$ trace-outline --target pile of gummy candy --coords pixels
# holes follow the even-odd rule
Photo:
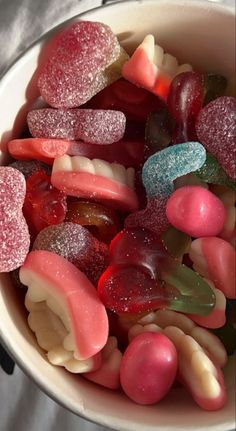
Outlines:
[[[7,143],[9,154],[15,161],[0,169],[0,272],[9,272],[16,289],[24,292],[29,326],[51,364],[63,367],[71,373],[80,373],[84,378],[108,388],[120,390],[138,404],[153,404],[162,399],[176,382],[184,387],[199,406],[209,411],[223,407],[227,398],[222,369],[235,349],[235,257],[236,99],[225,95],[227,80],[221,75],[200,73],[187,64],[179,65],[175,57],[163,51],[152,35],[147,35],[130,57],[120,45],[118,39],[107,25],[95,22],[79,21],[60,31],[49,43],[43,62],[36,71],[40,97],[27,115],[27,129],[24,135]]]

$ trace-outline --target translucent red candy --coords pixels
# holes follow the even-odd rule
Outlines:
[[[33,250],[45,250],[53,252],[67,259],[83,272],[84,272],[91,281],[95,283],[106,266],[108,258],[108,248],[105,243],[100,242],[84,227],[78,224],[68,222],[52,226],[49,226],[42,230],[37,236],[33,246]]]
[[[150,112],[155,111],[163,107],[164,103],[157,97],[148,91],[135,85],[124,79],[120,79],[104,89],[96,95],[89,101],[87,106],[94,109],[114,109],[123,112],[128,120],[140,121],[145,122]]]
[[[235,143],[236,135],[236,99],[233,97],[223,96],[214,100],[201,109],[197,118],[196,125],[197,136],[199,140],[211,154],[213,154],[221,164],[229,176],[236,179],[236,147]]]
[[[91,143],[100,144],[110,144],[119,140],[123,137],[125,130],[126,119],[124,114],[120,111],[104,110],[80,109],[69,110],[63,109],[54,110],[56,109],[45,108],[28,112],[27,120],[29,129],[32,136],[39,138],[56,138],[78,140],[80,139]]]
[[[204,94],[204,75],[196,72],[189,72],[191,71],[181,73],[175,77],[171,84],[167,102],[168,108],[174,119],[176,120],[177,124],[175,132],[174,143],[182,143],[191,140],[196,140],[195,123],[196,118],[203,104]]]
[[[76,202],[71,202],[68,204],[68,208],[66,216],[66,221],[79,224],[87,228],[95,237],[101,241],[109,244],[113,237],[117,234],[120,229],[120,222],[117,216],[115,211],[100,204],[86,201],[78,201]]]
[[[25,195],[25,180],[23,174],[17,170],[11,167],[0,167],[0,272],[8,272],[13,270],[22,265],[29,250],[30,238],[27,225],[22,213],[22,207]]]
[[[26,181],[26,195],[23,208],[23,212],[26,219],[32,235],[34,235],[47,226],[60,223],[64,220],[67,208],[66,195],[51,185],[50,177],[46,175],[45,171],[40,170],[28,177]]]
[[[109,76],[106,76],[105,69],[117,60],[121,53],[121,49],[118,41],[116,37],[108,26],[102,23],[86,21],[80,21],[71,25],[59,34],[53,45],[49,56],[46,62],[39,71],[38,86],[41,94],[48,104],[54,107],[74,107],[79,106],[87,101],[95,94],[109,84]],[[115,79],[119,77],[118,72],[114,73]]]

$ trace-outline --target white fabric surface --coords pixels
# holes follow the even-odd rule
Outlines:
[[[72,414],[58,405],[39,390],[35,384],[16,366],[13,376],[8,375],[0,368],[0,431],[105,431],[104,427],[95,425]],[[101,4],[101,0],[0,0],[0,73],[23,51],[35,40],[43,33],[63,21],[83,11],[91,9]]]

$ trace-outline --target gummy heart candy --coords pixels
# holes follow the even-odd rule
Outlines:
[[[47,165],[37,160],[25,161],[18,160],[8,165],[11,167],[16,169],[22,173],[26,179],[32,174],[37,171],[42,170],[48,175],[51,175],[51,168]]]
[[[177,178],[200,168],[206,160],[206,152],[203,146],[197,142],[188,142],[183,144],[168,147],[161,151],[160,151],[149,157],[143,166],[142,175],[143,182],[148,196],[169,196],[174,190],[173,181]]]
[[[80,139],[92,143],[104,145],[119,141],[123,137],[125,130],[126,119],[124,114],[120,111],[110,110],[75,109],[56,109],[44,108],[46,109],[33,110],[28,113],[27,118],[28,127],[33,137],[42,138],[56,138],[78,140]]]
[[[95,284],[108,263],[108,249],[106,245],[100,242],[85,228],[81,225],[69,222],[45,227],[37,236],[33,245],[33,250],[47,250],[58,254],[62,256],[72,263],[83,272],[85,273],[90,280]]]
[[[53,324],[53,318],[47,320],[45,325],[38,315],[37,325],[33,324],[38,340],[43,340],[48,337],[47,347],[43,347],[49,352],[60,346],[62,354],[65,358],[65,362],[72,360],[84,360],[90,358],[101,351],[106,343],[108,335],[108,321],[105,308],[99,299],[96,290],[84,274],[76,267],[61,256],[49,251],[36,250],[29,253],[25,262],[20,271],[20,279],[22,283],[28,287],[26,300],[30,313],[34,314],[37,309],[37,305],[46,306],[55,317],[59,317],[60,325]]]
[[[134,189],[134,168],[127,169],[123,166],[116,163],[109,163],[99,159],[95,159],[91,160],[85,157],[79,156],[70,157],[66,155],[58,158],[54,161],[51,181],[54,186],[68,195],[73,196],[90,199],[104,203],[114,208],[126,211],[132,211],[138,209],[138,199]]]
[[[197,118],[196,125],[196,130],[199,141],[203,144],[208,151],[215,156],[224,169],[231,178],[236,179],[236,147],[235,143],[236,137],[236,99],[233,97],[223,96],[214,100],[201,109]]]
[[[114,109],[123,112],[128,120],[143,122],[145,122],[150,112],[160,109],[164,104],[160,99],[148,91],[135,85],[123,79],[119,79],[119,80],[110,85],[97,94],[87,103],[86,107],[97,109],[106,109],[104,110]]]
[[[51,184],[50,177],[46,175],[44,171],[37,171],[27,178],[26,183],[26,195],[23,208],[23,212],[25,216],[33,236],[45,227],[49,225],[57,224],[63,222],[66,212],[67,206],[65,194],[55,188]]]
[[[110,265],[100,278],[98,285],[98,291],[99,295],[106,307],[118,313],[138,313],[164,307],[180,311],[205,315],[209,314],[215,303],[215,297],[209,285],[196,273],[170,257],[165,251],[162,242],[151,232],[146,229],[127,229],[118,234],[113,240],[110,247]]]
[[[202,167],[194,172],[194,176],[195,175],[203,181],[211,184],[222,185],[226,187],[236,191],[236,182],[231,179],[224,170],[220,164],[217,160],[212,154],[208,153],[206,155],[206,160]]]
[[[164,52],[163,48],[156,44],[155,43],[154,35],[148,34],[137,48],[129,60],[125,62],[122,68],[122,76],[131,82],[150,91],[166,100],[171,82],[175,75],[187,70],[192,70],[191,66],[186,64],[179,66],[176,58],[171,55]]]
[[[148,156],[157,152],[165,148],[171,144],[174,121],[165,107],[156,112],[152,112],[149,116],[147,120],[145,134],[145,140],[148,147]]]
[[[25,181],[23,174],[17,170],[11,167],[0,167],[0,272],[8,272],[13,270],[22,265],[29,250],[30,242],[30,238],[27,225],[22,213],[22,208],[25,196],[25,192],[26,188]]]
[[[127,60],[128,56],[120,46],[116,37],[108,26],[102,23],[86,21],[78,21],[70,26],[60,33],[54,43],[49,56],[45,64],[39,68],[38,86],[41,94],[48,104],[54,107],[77,107],[89,100],[95,94],[121,76],[121,67],[123,62]]]
[[[97,239],[101,241],[109,244],[110,242],[120,229],[120,222],[115,211],[100,204],[86,201],[79,201],[75,202],[69,202],[66,217],[66,221],[79,224],[87,228]]]

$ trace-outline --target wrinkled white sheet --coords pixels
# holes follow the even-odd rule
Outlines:
[[[104,431],[105,428],[95,425],[76,416],[62,408],[40,391],[35,384],[16,366],[13,376],[8,375],[0,368],[0,431]],[[10,63],[34,41],[42,34],[61,22],[83,11],[91,9],[100,5],[102,0],[0,0],[0,74],[5,70]]]

